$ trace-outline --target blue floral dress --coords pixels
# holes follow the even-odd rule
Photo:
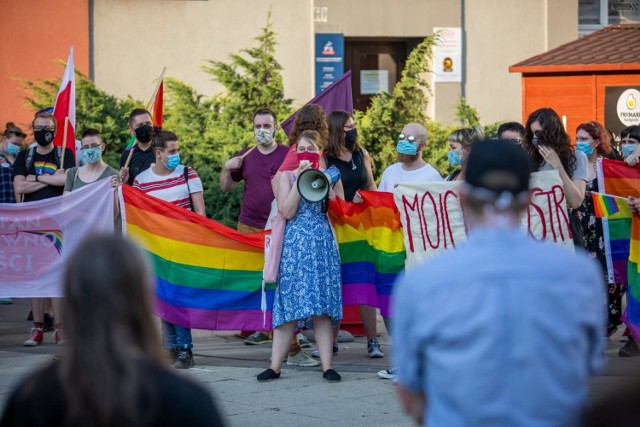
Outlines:
[[[342,315],[341,269],[340,257],[336,241],[327,215],[321,211],[321,203],[309,204],[301,198],[296,215],[286,222],[279,272],[272,313],[273,328],[294,320],[298,329],[312,329],[312,316],[328,315],[335,326],[339,325]]]

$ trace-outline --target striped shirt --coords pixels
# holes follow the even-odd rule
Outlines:
[[[190,166],[188,169],[188,187],[184,175],[184,170],[185,166],[179,165],[170,175],[158,175],[153,172],[153,166],[138,175],[134,181],[134,187],[153,197],[172,203],[180,207],[192,210],[190,199],[190,193],[203,192],[202,182],[196,172]]]

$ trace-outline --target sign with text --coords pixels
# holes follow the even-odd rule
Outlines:
[[[434,82],[462,82],[462,29],[458,27],[434,27],[434,33],[439,33],[438,43],[433,47],[433,62]]]
[[[430,182],[426,183],[401,184],[396,187],[394,194],[395,201],[399,211],[404,233],[404,240],[406,252],[406,268],[410,267],[444,251],[455,248],[466,240],[467,236],[464,217],[457,190],[460,182]],[[530,184],[531,201],[528,210],[522,217],[520,221],[521,226],[529,231],[529,235],[536,240],[553,242],[573,248],[573,244],[562,181],[556,171],[532,173]]]
[[[605,87],[605,117],[604,126],[613,133],[616,137],[620,135],[621,131],[628,126],[640,124],[640,86],[613,86],[611,87]]]
[[[344,35],[340,33],[316,33],[315,37],[315,94],[317,95],[329,86],[341,76],[344,72]]]

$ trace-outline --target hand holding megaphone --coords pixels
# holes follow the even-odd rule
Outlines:
[[[297,189],[303,199],[309,203],[315,203],[320,202],[327,197],[331,188],[340,178],[340,173],[334,165],[325,171],[321,171],[317,169],[311,169],[307,166],[300,172],[297,179]],[[299,169],[304,166],[300,165]]]

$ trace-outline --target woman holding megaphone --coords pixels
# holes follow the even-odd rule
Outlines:
[[[338,246],[321,198],[316,199],[311,195],[302,196],[300,191],[313,193],[313,188],[324,185],[324,178],[317,177],[310,181],[309,188],[297,185],[298,178],[306,171],[320,168],[320,136],[317,131],[307,130],[301,133],[297,141],[297,155],[299,163],[298,169],[278,174],[275,190],[279,214],[287,220],[277,283],[272,313],[273,337],[271,364],[269,368],[257,376],[259,383],[280,378],[282,364],[287,353],[296,328],[301,329],[312,328],[320,352],[324,379],[330,382],[340,381],[341,377],[332,367],[333,327],[338,325],[342,317],[341,268]],[[328,198],[345,197],[339,177],[335,183],[329,178]]]

